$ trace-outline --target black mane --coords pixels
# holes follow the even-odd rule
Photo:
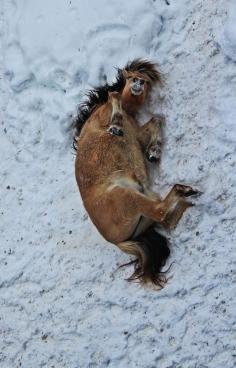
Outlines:
[[[77,147],[77,139],[79,136],[82,128],[85,123],[89,118],[96,107],[103,104],[107,102],[109,92],[121,92],[125,85],[125,78],[122,71],[126,70],[128,72],[138,72],[144,74],[149,78],[151,82],[161,82],[161,76],[160,72],[156,69],[156,65],[147,60],[141,59],[136,59],[131,62],[128,62],[126,66],[122,69],[117,69],[116,81],[111,84],[106,83],[104,86],[97,87],[91,90],[86,93],[86,100],[79,105],[77,115],[73,122],[73,127],[75,130],[73,146],[76,151]]]
[[[85,123],[89,118],[96,107],[103,104],[107,102],[108,98],[108,93],[116,91],[121,92],[125,85],[125,79],[121,69],[118,69],[116,78],[115,82],[109,85],[107,82],[104,86],[97,87],[91,90],[86,93],[86,100],[81,103],[78,108],[78,113],[76,117],[73,122],[73,126],[75,129],[74,147],[76,150],[76,139],[80,134],[82,128]]]

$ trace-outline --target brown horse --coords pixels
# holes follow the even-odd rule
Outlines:
[[[145,156],[152,161],[158,160],[160,155],[162,116],[154,117],[140,128],[135,119],[135,114],[145,101],[152,84],[161,81],[161,76],[155,65],[145,60],[138,59],[128,64],[123,70],[119,70],[116,82],[112,85],[106,85],[90,92],[88,101],[81,106],[81,110],[76,122],[77,132],[75,139],[75,143],[77,150],[75,169],[76,178],[84,205],[93,223],[106,240],[118,246],[123,251],[137,257],[133,262],[136,268],[129,280],[138,279],[143,282],[149,282],[162,287],[166,279],[161,269],[165,264],[170,252],[166,238],[154,230],[155,222],[171,229],[175,227],[185,210],[192,204],[185,199],[198,192],[187,186],[176,184],[164,199],[150,189]]]

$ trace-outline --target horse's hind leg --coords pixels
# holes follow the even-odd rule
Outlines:
[[[198,193],[190,187],[176,184],[173,188],[166,198],[165,197],[166,205],[170,207],[163,221],[162,225],[169,230],[174,229],[186,210],[187,209],[193,206],[193,203],[186,201],[185,196],[187,196]],[[144,231],[154,223],[154,221],[146,217],[142,217],[137,227],[135,232],[135,236],[140,234]],[[156,193],[149,190],[144,193],[150,198],[157,201],[157,202],[161,202],[160,196]]]
[[[162,138],[162,126],[164,122],[164,116],[160,115],[157,115],[151,119],[145,124],[141,127],[139,128],[138,135],[138,139],[140,142],[142,146],[144,152],[148,160],[152,162],[157,162],[160,158],[161,154]]]
[[[123,114],[122,107],[122,106],[120,94],[116,93],[118,92],[112,92],[114,93],[109,93],[109,98],[112,104],[112,111],[111,118],[108,129],[107,130],[113,135],[119,136],[123,136],[122,125],[123,127],[123,117],[122,112]]]
[[[155,202],[160,204],[158,205],[161,216],[158,220],[156,217],[155,221],[158,222],[164,226],[169,229],[173,229],[177,224],[181,218],[186,209],[194,205],[190,202],[186,201],[186,197],[198,194],[198,191],[189,186],[182,185],[177,183],[168,194],[165,199],[161,201],[159,196],[152,192],[148,193],[148,198],[155,199]],[[154,219],[152,217],[146,218],[140,224],[136,230],[136,233],[142,233],[142,228],[146,229],[147,227],[151,225]]]
[[[183,200],[185,197],[196,193],[191,187],[180,185],[175,185],[164,200],[146,195],[142,193],[137,189],[120,185],[117,185],[103,194],[95,203],[93,207],[94,215],[94,222],[100,231],[107,240],[115,244],[128,239],[134,234],[135,234],[139,226],[140,218],[144,217],[148,221],[150,225],[155,222],[165,225],[165,220],[169,214],[173,212],[179,202]],[[148,224],[147,222],[143,227],[143,231],[147,228]],[[101,217],[101,209],[102,208],[103,214]],[[140,235],[140,230],[138,232]]]
[[[116,208],[116,213],[113,212],[114,227],[109,226],[109,233],[113,235],[116,233],[118,240],[112,242],[116,243],[125,240],[120,238],[122,231],[120,230],[126,228],[125,234],[130,234],[137,230],[133,225],[137,226],[137,222],[140,217],[144,217],[150,220],[150,224],[153,222],[157,222],[161,224],[165,224],[165,220],[170,213],[172,213],[179,203],[183,200],[185,196],[189,196],[197,193],[190,186],[175,185],[164,200],[155,199],[151,198],[135,189],[119,186],[113,188],[109,195],[111,195],[113,208]],[[109,220],[110,222],[110,214],[108,213]]]
[[[165,218],[163,222],[163,226],[169,229],[174,229],[186,210],[188,208],[193,206],[194,204],[190,202],[186,201],[186,197],[188,197],[194,195],[199,194],[199,192],[191,187],[189,186],[184,186],[180,184],[176,184],[166,198],[166,199],[169,203],[173,202],[174,197],[179,198],[179,199],[176,203],[170,210]]]
[[[146,231],[149,227],[155,223],[154,221],[148,218],[144,217],[140,217],[139,221],[135,230],[133,233],[132,237],[135,237],[141,234]]]
[[[174,209],[174,210],[169,212],[166,217],[163,223],[163,226],[168,229],[170,230],[174,229],[183,215],[187,208],[192,207],[194,204],[183,199],[181,200],[180,200]]]

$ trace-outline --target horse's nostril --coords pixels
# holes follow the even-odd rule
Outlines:
[[[137,78],[133,78],[133,83],[135,83],[139,80]]]
[[[140,85],[144,85],[144,80],[142,79],[139,80],[140,84]]]

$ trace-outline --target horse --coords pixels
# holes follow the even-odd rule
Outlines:
[[[155,64],[147,60],[136,59],[128,64],[123,69],[119,69],[114,83],[93,89],[88,94],[88,99],[80,105],[79,114],[75,121],[76,130],[74,144],[77,151],[75,162],[75,175],[84,206],[91,220],[103,237],[109,242],[114,244],[124,252],[136,256],[129,264],[134,263],[134,273],[127,279],[131,281],[135,280],[144,283],[150,283],[159,288],[163,287],[167,280],[166,275],[162,270],[170,253],[170,248],[166,237],[155,230],[156,223],[168,229],[175,227],[187,208],[193,205],[187,198],[199,192],[188,185],[175,184],[165,198],[161,198],[159,194],[152,191],[148,173],[147,161],[157,162],[160,158],[164,117],[160,115],[155,115],[141,127],[137,122],[136,115],[145,102],[150,91],[155,83],[162,83],[161,73]]]

